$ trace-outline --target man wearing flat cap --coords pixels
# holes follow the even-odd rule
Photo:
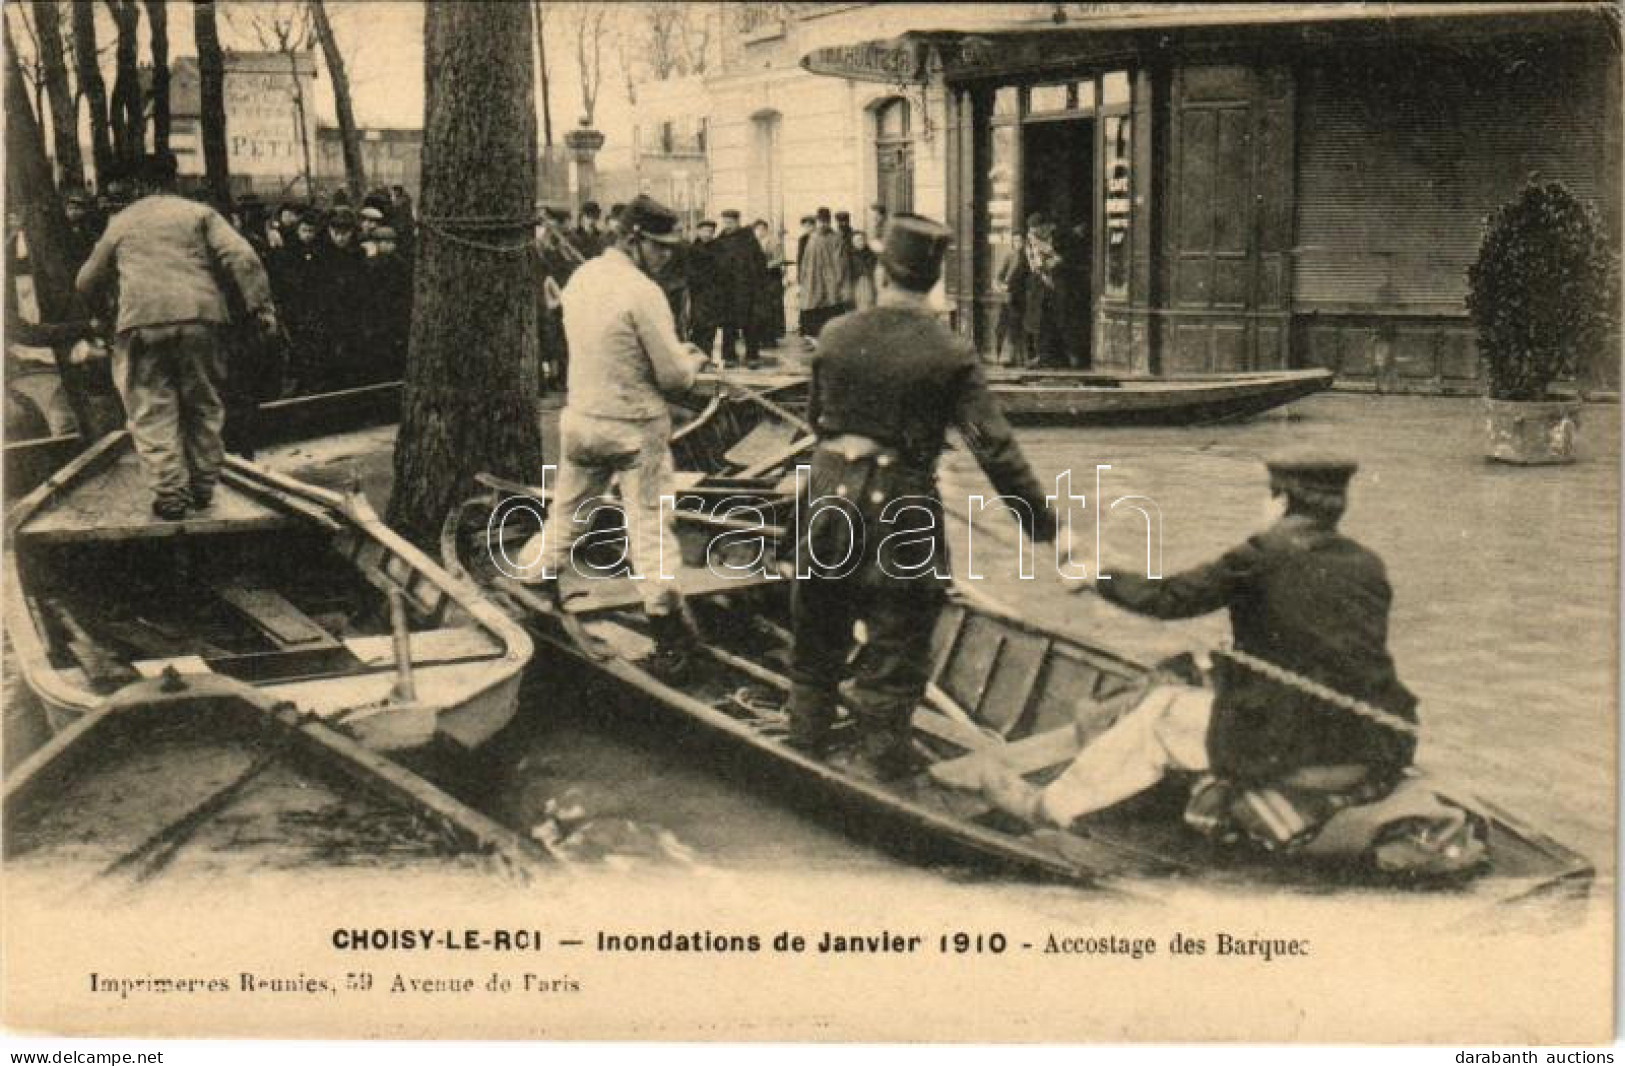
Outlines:
[[[950,238],[946,227],[919,216],[900,214],[892,218],[880,258],[883,286],[875,307],[838,318],[824,329],[812,367],[809,420],[818,439],[807,476],[798,477],[797,571],[792,600],[794,646],[789,714],[792,743],[814,755],[828,755],[836,713],[837,689],[853,647],[855,622],[863,621],[868,637],[845,702],[857,715],[858,758],[879,778],[901,778],[916,770],[910,720],[926,688],[932,635],[951,577],[941,502],[936,491],[935,469],[949,427],[954,425],[1000,495],[1020,502],[1015,510],[1025,532],[1037,543],[1054,540],[1056,517],[988,388],[973,346],[947,329],[928,306]]]
[[[564,328],[571,357],[568,399],[561,417],[561,459],[536,579],[552,582],[554,598],[562,602],[558,580],[574,573],[572,550],[589,525],[594,502],[618,482],[628,533],[630,559],[655,641],[652,671],[674,679],[684,674],[692,638],[676,580],[661,573],[674,570],[681,553],[659,501],[674,492],[674,467],[669,445],[672,427],[666,399],[690,388],[706,357],[679,339],[667,297],[655,280],[681,243],[675,214],[646,195],[639,195],[619,216],[616,243],[575,270],[562,294]]]
[[[1204,774],[1187,807],[1186,822],[1223,840],[1246,839],[1271,851],[1303,845],[1337,811],[1381,798],[1393,790],[1414,752],[1414,737],[1340,706],[1326,706],[1325,692],[1401,723],[1416,723],[1416,699],[1399,680],[1386,643],[1392,592],[1379,556],[1337,531],[1356,463],[1336,455],[1296,452],[1268,460],[1271,525],[1211,563],[1159,580],[1119,572],[1085,585],[1115,605],[1152,618],[1183,619],[1228,609],[1235,652],[1214,652],[1214,688],[1161,685],[1086,747],[1066,773],[1041,791],[998,771],[981,784],[1001,807],[1059,826],[1112,806],[1155,784],[1171,769]]]

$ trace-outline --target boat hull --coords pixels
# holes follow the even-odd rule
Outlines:
[[[4,796],[7,871],[26,878],[31,869],[57,881],[74,866],[120,885],[149,881],[160,874],[216,877],[271,868],[281,872],[363,865],[417,874],[499,872],[524,878],[547,867],[550,856],[542,847],[498,825],[430,784],[282,701],[227,677],[139,681],[108,697],[8,773]],[[127,802],[132,788],[139,789],[143,803]]]
[[[4,564],[6,621],[20,675],[41,703],[51,729],[62,730],[101,704],[109,686],[138,675],[233,676],[343,728],[378,750],[403,751],[447,743],[472,750],[496,734],[517,712],[520,681],[534,649],[526,631],[388,529],[360,496],[346,497],[228,458],[214,507],[180,523],[147,524],[144,493],[135,507],[108,507],[76,526],[75,501],[108,502],[117,475],[129,481],[127,438],[114,433],[12,508]],[[140,617],[140,597],[111,587],[76,589],[74,578],[55,561],[87,558],[83,551],[147,550],[155,554],[130,556],[138,570],[158,572],[177,561],[225,555],[299,579],[317,560],[276,560],[276,554],[313,553],[343,584],[342,591],[314,590],[356,615],[335,635],[274,589],[241,588],[221,561],[227,588],[209,584],[203,594],[223,598],[218,607],[268,647],[224,649],[208,635],[173,631],[199,615],[189,607],[155,622]],[[176,645],[99,663],[86,650],[97,630],[117,647],[135,639],[99,616],[103,599],[147,626],[137,636]],[[399,598],[405,632],[389,633],[390,598]],[[403,675],[400,666],[403,647],[412,668]],[[334,603],[324,601],[321,613],[333,618]]]

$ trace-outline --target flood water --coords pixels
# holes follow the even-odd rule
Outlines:
[[[1420,698],[1425,732],[1417,761],[1494,800],[1591,857],[1606,878],[1613,874],[1619,409],[1599,405],[1586,410],[1584,461],[1565,468],[1511,468],[1483,460],[1476,401],[1325,394],[1250,423],[1190,429],[1022,429],[1024,450],[1047,483],[1070,468],[1074,491],[1094,496],[1094,469],[1101,463],[1103,497],[1149,496],[1161,510],[1164,573],[1202,562],[1259,529],[1266,482],[1261,457],[1288,445],[1316,445],[1359,459],[1344,531],[1383,556],[1395,591],[1390,643],[1404,681]],[[503,820],[520,827],[542,821],[548,801],[571,808],[599,832],[583,849],[595,860],[689,864],[764,874],[814,869],[885,881],[942,876],[896,854],[899,842],[856,843],[808,801],[760,780],[726,748],[599,687],[552,679],[544,662],[526,698],[508,773],[483,801]],[[1033,580],[1021,581],[1006,541],[990,535],[975,543],[978,589],[1041,622],[1146,658],[1209,647],[1229,637],[1224,614],[1176,624],[1134,618],[1092,597],[1068,596],[1047,575],[1040,555]],[[1102,525],[1103,557],[1128,563],[1144,556],[1144,521],[1119,509]],[[954,452],[943,467],[944,494],[989,491],[965,452]],[[1087,508],[1073,531],[1078,556],[1094,554]],[[966,545],[956,536],[956,567],[964,573]]]
[[[1345,531],[1384,557],[1395,593],[1390,642],[1403,680],[1422,700],[1421,764],[1460,781],[1592,858],[1603,878],[1598,897],[1611,893],[1614,858],[1619,438],[1618,407],[1588,406],[1582,433],[1585,457],[1573,467],[1521,469],[1484,461],[1477,401],[1334,394],[1303,400],[1289,410],[1243,424],[1187,429],[1022,429],[1026,454],[1048,483],[1065,469],[1091,501],[1073,537],[1080,557],[1092,556],[1095,467],[1102,463],[1103,497],[1150,496],[1161,513],[1163,570],[1167,574],[1223,551],[1259,528],[1266,480],[1261,458],[1286,445],[1313,444],[1359,459]],[[474,783],[456,789],[500,820],[525,833],[551,820],[566,826],[570,854],[593,869],[654,871],[677,877],[723,874],[738,883],[768,887],[809,874],[836,879],[846,893],[965,892],[1003,912],[1076,914],[1089,895],[1074,889],[1012,883],[908,851],[908,840],[864,838],[808,798],[777,784],[737,753],[586,677],[578,665],[542,659],[528,687],[520,715]],[[1018,580],[1008,541],[989,535],[975,545],[979,590],[1043,623],[1144,658],[1209,647],[1229,636],[1223,614],[1174,625],[1133,618],[1092,597],[1067,596],[1040,561],[1035,581]],[[373,434],[366,456],[336,456],[306,445],[282,453],[277,463],[303,476],[348,481],[351,469],[388,470],[387,437]],[[1119,510],[1101,529],[1107,560],[1132,560],[1144,553],[1144,524]],[[943,466],[945,495],[990,491],[964,451],[954,451]],[[8,677],[8,765],[19,751],[22,698]],[[956,566],[968,563],[963,534],[956,536]]]

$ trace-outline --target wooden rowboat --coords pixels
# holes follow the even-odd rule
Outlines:
[[[653,645],[634,597],[587,596],[561,610],[495,570],[483,533],[496,495],[469,501],[443,531],[442,554],[448,569],[489,589],[499,604],[530,626],[546,650],[575,658],[682,723],[695,726],[736,747],[849,829],[862,825],[918,851],[969,858],[1009,871],[1154,896],[1171,879],[1295,885],[1319,892],[1329,885],[1388,884],[1390,880],[1345,861],[1306,856],[1286,861],[1213,846],[1183,825],[1179,783],[1066,830],[1032,828],[1004,814],[974,793],[940,784],[930,771],[896,782],[879,782],[859,766],[813,758],[786,744],[787,584],[770,578],[685,590],[707,639],[698,647],[703,669],[679,689],[660,680],[641,666]],[[1057,777],[1085,745],[1135,704],[1154,674],[1151,667],[1122,654],[1025,622],[991,603],[959,597],[944,613],[935,632],[930,688],[912,720],[916,747],[939,772],[994,757],[1037,784]],[[1444,799],[1481,816],[1488,828],[1490,872],[1451,891],[1485,902],[1585,893],[1594,875],[1588,860],[1487,802],[1455,792]]]
[[[331,392],[297,396],[266,402],[259,407],[259,446],[265,447],[397,422],[400,410],[400,382],[387,382]],[[13,439],[9,432],[4,447],[4,489],[7,497],[17,497],[31,491],[54,472],[69,463],[86,445],[78,434],[68,434],[28,439]]]
[[[170,677],[131,684],[86,713],[8,774],[4,795],[4,852],[8,876],[24,880],[35,873],[61,891],[65,878],[123,888],[163,877],[166,884],[181,879],[367,868],[394,874],[480,874],[524,879],[549,864],[542,847],[503,828],[421,779],[270,694],[222,676]]]
[[[1309,369],[1162,377],[1123,375],[1071,370],[1031,370],[990,367],[986,369],[990,387],[1007,418],[1016,423],[1049,423],[1088,426],[1184,426],[1248,418],[1330,387],[1335,376],[1328,369]],[[804,413],[806,374],[792,371],[732,372],[728,378],[738,385],[781,393],[787,407],[796,397],[802,401],[797,413]]]
[[[156,519],[127,433],[112,433],[10,509],[4,560],[5,623],[21,676],[43,703],[53,729],[63,728],[130,682],[169,673],[233,677],[331,722],[380,750],[406,750],[447,739],[463,749],[476,747],[508,722],[516,711],[520,677],[534,650],[526,632],[383,525],[360,495],[342,496],[228,457],[212,506],[177,522]]]

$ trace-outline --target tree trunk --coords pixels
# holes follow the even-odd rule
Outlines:
[[[20,212],[41,325],[83,320],[86,316],[74,288],[75,279],[68,251],[68,223],[54,185],[50,162],[46,157],[42,133],[31,103],[8,25],[3,33],[6,53],[5,92],[6,124],[5,135],[6,177],[8,208]],[[72,384],[79,379],[68,363],[70,341],[54,347],[59,376],[85,440],[108,427],[98,426],[85,394]],[[14,284],[8,269],[7,286]]]
[[[394,453],[394,486],[389,509],[390,524],[418,543],[432,543],[449,508],[474,489],[473,476],[481,470],[532,482],[542,475],[535,280],[531,244],[536,139],[530,13],[524,4],[429,4],[425,16],[426,101],[421,206],[412,327],[401,424]],[[471,216],[499,216],[512,226],[472,228],[452,220]]]
[[[224,94],[224,62],[220,44],[214,0],[194,0],[194,35],[197,47],[200,75],[200,130],[205,169],[205,179],[211,200],[216,208],[222,211],[229,210],[231,202]]]
[[[153,66],[152,85],[154,152],[162,154],[170,150],[171,119],[166,0],[145,0],[149,24],[151,58]]]
[[[116,155],[126,166],[132,166],[139,161],[144,151],[144,120],[138,62],[138,42],[140,11],[134,0],[106,0],[115,19],[117,30],[116,61],[111,117]]]
[[[541,111],[543,123],[543,143],[551,149],[554,143],[552,125],[550,99],[549,70],[545,40],[545,13],[542,0],[533,0],[535,39],[535,49],[539,66],[539,77],[541,97]]]
[[[98,186],[103,188],[113,176],[117,166],[110,133],[110,120],[107,94],[98,63],[93,0],[72,0],[72,18],[76,72],[79,87],[84,96],[89,113],[93,159]]]
[[[352,204],[359,204],[365,193],[365,173],[358,132],[354,118],[350,88],[343,58],[330,23],[323,0],[309,0],[309,8],[314,26],[332,82],[347,184]]]
[[[32,0],[39,44],[39,55],[50,103],[54,150],[62,186],[81,189],[85,183],[84,167],[78,140],[78,111],[75,98],[69,87],[60,26],[60,10],[56,0]]]

